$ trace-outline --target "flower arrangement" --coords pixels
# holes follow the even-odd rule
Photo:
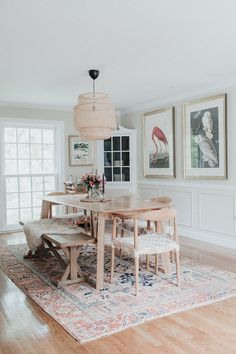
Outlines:
[[[102,177],[96,174],[90,173],[86,173],[85,175],[81,177],[81,181],[83,185],[83,186],[86,190],[88,192],[93,189],[98,189],[102,188],[103,183],[104,179],[102,179]]]

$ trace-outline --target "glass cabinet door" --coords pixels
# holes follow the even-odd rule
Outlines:
[[[130,136],[115,136],[104,141],[104,172],[107,182],[130,182]]]

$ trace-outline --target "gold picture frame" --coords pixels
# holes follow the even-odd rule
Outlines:
[[[143,113],[143,152],[144,176],[146,177],[175,179],[175,139],[174,108],[172,105],[171,107],[163,108],[151,112]]]
[[[183,144],[184,160],[184,179],[227,179],[227,112],[226,108],[227,98],[226,93],[214,96],[208,97],[188,102],[183,104],[184,146]]]

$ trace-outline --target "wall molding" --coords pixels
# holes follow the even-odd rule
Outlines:
[[[188,188],[193,189],[191,188],[213,190],[232,191],[236,192],[236,185],[230,184],[225,185],[226,181],[222,182],[222,184],[220,184],[198,183],[187,180],[183,182],[179,182],[172,180],[161,181],[157,179],[152,179],[148,180],[138,180],[138,185],[141,185],[150,186],[150,189],[152,185],[159,186],[168,186],[168,188],[177,187],[181,187]]]
[[[138,191],[147,196],[153,195],[155,191],[159,194],[166,195],[173,193],[172,198],[182,220],[178,224],[179,235],[201,241],[217,245],[223,247],[236,249],[236,185],[226,185],[216,184],[212,185],[207,183],[185,182],[150,180],[138,180]],[[209,214],[209,219],[203,219],[203,212],[211,212],[210,207],[213,206],[214,214]],[[176,194],[176,201],[175,198],[175,193],[181,193],[181,198]],[[191,193],[191,206],[189,196]],[[216,219],[216,227],[213,226]],[[205,199],[201,200],[203,194]],[[187,213],[183,212],[188,208]],[[190,222],[190,214],[191,216],[191,225]],[[219,203],[219,208],[216,207]]]

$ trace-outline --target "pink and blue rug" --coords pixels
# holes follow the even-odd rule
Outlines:
[[[160,317],[212,303],[236,295],[236,274],[209,266],[198,264],[190,260],[181,260],[181,287],[177,288],[175,274],[167,276],[163,273],[155,274],[146,270],[145,265],[141,263],[140,280],[140,293],[138,297],[134,297],[134,273],[133,260],[129,258],[116,258],[116,270],[113,284],[106,282],[103,290],[96,292],[94,288],[88,284],[76,284],[59,289],[54,286],[51,279],[56,279],[60,274],[62,270],[54,257],[42,259],[23,260],[23,255],[27,249],[26,245],[0,247],[0,266],[12,281],[27,295],[32,299],[48,314],[53,318],[71,335],[79,342],[84,342],[103,337],[141,323]],[[81,254],[82,269],[90,276],[91,282],[95,282],[96,266],[96,250],[92,247],[87,247]],[[106,252],[105,261],[105,269],[107,276],[109,275],[110,259],[110,252]]]

